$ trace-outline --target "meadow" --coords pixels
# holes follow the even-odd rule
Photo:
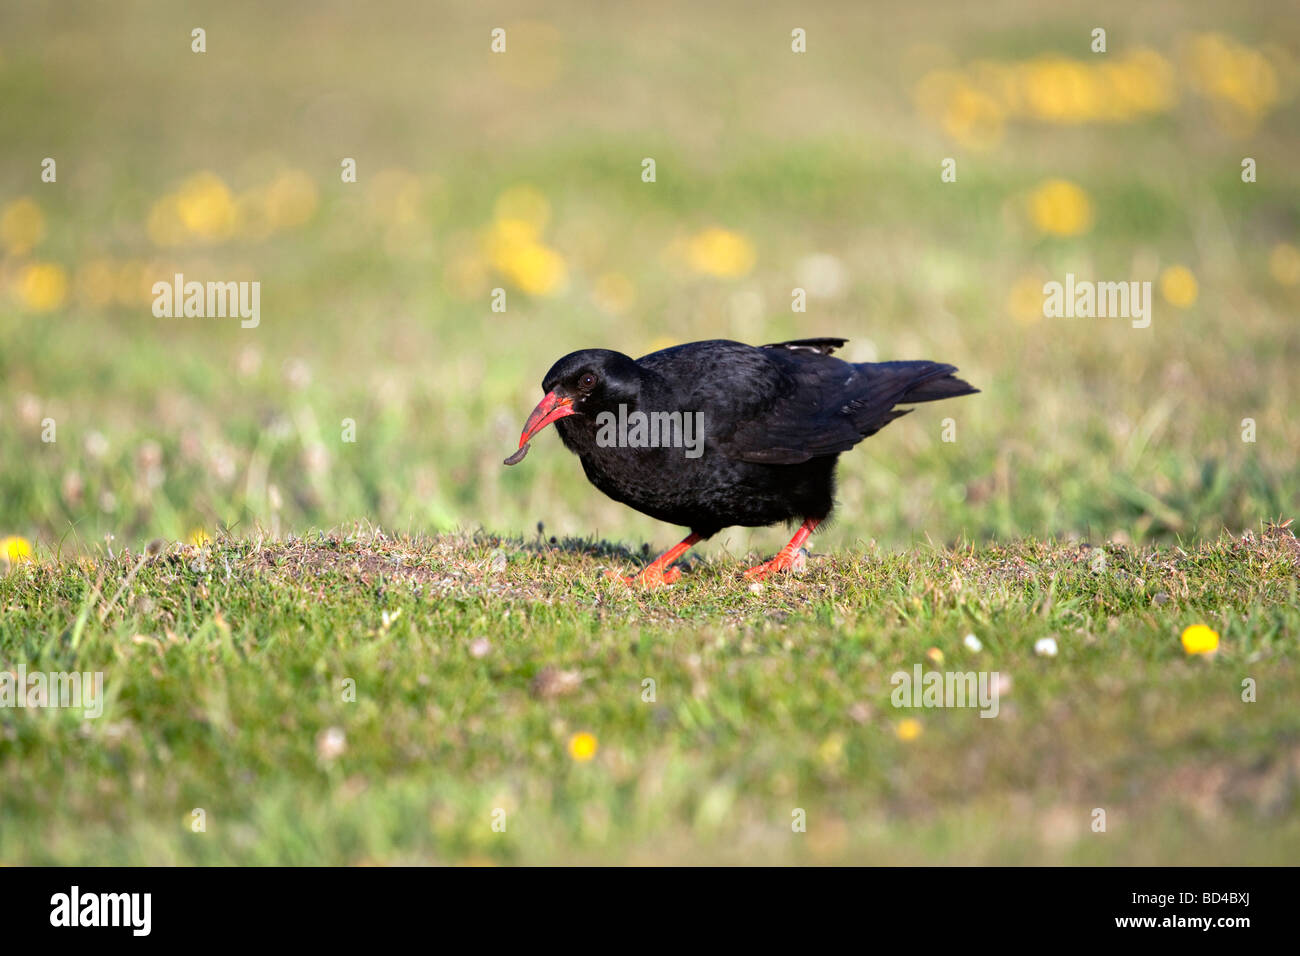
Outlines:
[[[0,667],[105,672],[106,716],[0,709],[0,862],[1285,862],[1297,851],[1296,546],[1289,524],[1297,494],[1300,224],[1300,27],[1281,4],[978,5],[657,6],[391,3],[363,12],[343,3],[174,5],[140,2],[5,6],[0,28]],[[951,361],[982,393],[910,414],[841,459],[837,517],[814,537],[805,574],[751,590],[737,570],[785,543],[785,529],[729,530],[698,550],[680,584],[661,594],[618,593],[600,572],[640,564],[680,534],[599,495],[550,433],[522,465],[503,469],[551,362],[575,348],[610,347],[636,356],[676,342],[722,337],[757,343],[812,336],[848,337],[847,358]],[[1001,715],[893,708],[889,677],[914,665],[1009,674]],[[1043,284],[1068,276],[1152,283],[1151,322],[1043,315]],[[174,278],[261,284],[260,320],[154,315],[155,283]],[[1212,654],[1179,639],[1196,624],[1217,633]],[[791,833],[792,809],[807,809],[807,833]]]

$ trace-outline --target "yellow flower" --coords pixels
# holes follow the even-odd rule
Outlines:
[[[20,536],[9,536],[0,539],[0,558],[14,564],[32,560],[32,547],[28,540]]]
[[[587,762],[593,759],[598,749],[598,742],[595,736],[587,732],[580,732],[571,737],[568,744],[569,753],[574,760],[580,762]]]
[[[534,223],[520,219],[506,219],[494,222],[487,235],[485,245],[494,268],[509,279],[515,286],[532,295],[551,295],[561,291],[567,282],[567,268],[560,254],[539,241]]]
[[[497,220],[514,220],[526,223],[531,227],[535,235],[541,233],[550,220],[550,204],[544,195],[532,185],[522,184],[508,189],[500,195],[495,204],[494,215]]]
[[[1181,635],[1181,642],[1186,653],[1190,655],[1215,653],[1219,645],[1219,634],[1207,626],[1196,624],[1186,628]]]
[[[753,266],[756,256],[753,246],[747,238],[740,234],[723,228],[712,227],[702,231],[690,239],[687,248],[687,260],[692,269],[697,272],[727,278],[735,278],[747,274]]]
[[[567,269],[561,256],[553,250],[539,243],[528,243],[518,247],[503,271],[518,287],[529,294],[547,296],[558,292],[564,285],[567,279]]]
[[[44,215],[36,202],[29,198],[23,197],[8,204],[0,216],[0,242],[9,254],[19,256],[27,254],[40,242],[46,232]]]
[[[942,114],[942,123],[946,132],[963,145],[975,148],[987,148],[996,144],[1003,136],[1005,112],[998,100],[979,89],[964,83],[954,89]]]
[[[1184,266],[1177,265],[1169,267],[1162,271],[1159,281],[1162,296],[1170,304],[1178,308],[1187,308],[1194,304],[1198,297],[1198,283],[1193,273]]]
[[[1088,194],[1079,186],[1072,182],[1061,179],[1053,179],[1045,182],[1035,189],[1029,198],[1029,209],[1031,220],[1039,231],[1050,235],[1071,236],[1082,234],[1090,228],[1093,220],[1093,206]]]
[[[211,538],[203,528],[195,528],[190,533],[188,537],[189,543],[196,547],[201,547],[211,542]]]
[[[1096,79],[1097,74],[1079,61],[1055,55],[1045,55],[1024,65],[1022,71],[1022,93],[1031,113],[1041,120],[1060,123],[1079,123],[1096,117],[1102,94]]]
[[[1174,68],[1167,59],[1155,51],[1143,48],[1135,50],[1124,58],[1104,63],[1099,67],[1107,88],[1102,102],[1115,119],[1131,120],[1144,115],[1170,110],[1177,100]]]
[[[1175,70],[1165,58],[1152,50],[1141,48],[1122,56],[1077,60],[1057,54],[1045,54],[1019,64],[977,59],[964,70],[934,69],[924,75],[914,91],[918,109],[941,124],[947,132],[966,146],[988,146],[1000,139],[1004,122],[1009,118],[1026,118],[1053,124],[1078,124],[1088,122],[1130,122],[1147,115],[1168,111],[1176,102]]]
[[[1249,129],[1254,121],[1269,111],[1279,99],[1279,82],[1277,71],[1263,53],[1220,34],[1210,33],[1196,36],[1185,45],[1184,56],[1193,86],[1210,100],[1235,112],[1245,123],[1242,129]]]
[[[68,285],[67,273],[62,266],[51,263],[33,263],[22,270],[18,282],[19,297],[27,307],[38,312],[50,311],[59,307],[65,301]]]
[[[1273,278],[1280,284],[1290,286],[1300,284],[1300,249],[1288,243],[1279,243],[1272,249],[1269,259],[1269,271]]]
[[[922,726],[919,720],[912,718],[907,718],[898,722],[896,726],[896,733],[899,739],[908,742],[916,740],[922,733]]]
[[[175,194],[175,210],[185,229],[192,235],[205,240],[225,239],[232,233],[235,220],[235,200],[229,188],[216,174],[205,171],[188,178]]]
[[[839,733],[831,733],[820,745],[817,752],[819,760],[825,765],[830,766],[840,763],[843,758],[845,741],[843,735]]]

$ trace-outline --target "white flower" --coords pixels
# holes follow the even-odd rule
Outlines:
[[[981,651],[983,646],[982,643],[974,633],[968,633],[963,640],[963,642],[966,648],[971,651],[977,653]]]
[[[1058,650],[1056,639],[1052,637],[1040,638],[1035,644],[1034,649],[1035,653],[1041,656],[1052,657],[1056,657]]]
[[[347,750],[347,745],[345,733],[341,727],[330,727],[318,734],[316,742],[318,757],[323,761],[331,761],[342,755]]]

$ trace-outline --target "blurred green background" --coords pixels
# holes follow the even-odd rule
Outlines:
[[[73,2],[3,5],[0,20],[0,530],[8,548],[93,548],[111,534],[121,546],[263,528],[280,533],[367,519],[400,531],[485,527],[497,532],[593,535],[666,544],[676,533],[599,495],[555,437],[544,436],[522,468],[502,468],[552,360],[578,347],[611,347],[636,356],[674,342],[726,336],[754,343],[825,334],[850,338],[849,359],[931,358],[957,364],[982,395],[918,411],[842,459],[839,520],[818,537],[818,549],[1035,534],[1138,541],[1200,538],[1283,515],[1296,498],[1300,426],[1293,372],[1300,350],[1298,38],[1295,9],[1279,3],[921,4],[443,4]],[[1066,276],[1154,283],[1154,321],[1042,318],[1042,283]],[[153,317],[150,285],[179,271],[189,279],[261,282],[261,321]],[[783,532],[730,530],[716,540],[734,551],[779,546]],[[1258,182],[1242,183],[1242,157],[1257,160]],[[957,182],[940,182],[943,158],[956,159]],[[43,158],[56,159],[57,183],[41,182]],[[807,290],[807,313],[791,311],[793,288]],[[506,289],[507,312],[491,312],[492,289]],[[357,183],[341,182],[343,159],[356,159]],[[1093,28],[1106,29],[1106,53],[1091,52]],[[206,53],[191,52],[193,28],[206,30]],[[806,30],[806,53],[792,52],[792,29]],[[490,51],[495,27],[506,30],[506,52]],[[656,182],[642,182],[643,159],[656,160]],[[954,418],[956,442],[940,439],[945,417]]]

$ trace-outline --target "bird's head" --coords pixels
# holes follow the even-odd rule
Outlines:
[[[633,359],[619,352],[601,349],[589,349],[570,353],[557,361],[543,379],[542,387],[546,394],[529,417],[521,433],[520,448],[524,447],[535,435],[551,423],[570,416],[583,416],[593,421],[601,411],[616,411],[621,403],[635,409],[642,382],[642,372]]]

